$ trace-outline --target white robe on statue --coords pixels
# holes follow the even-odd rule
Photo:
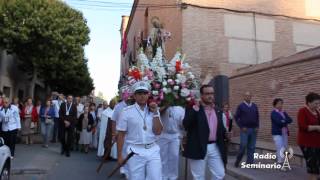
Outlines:
[[[100,127],[99,136],[99,140],[97,156],[101,157],[102,156],[104,155],[104,143],[107,127],[108,129],[108,119],[112,117],[113,110],[110,108],[108,108],[102,112],[101,117]]]

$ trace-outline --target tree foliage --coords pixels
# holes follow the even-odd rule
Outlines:
[[[89,29],[81,12],[73,9],[64,3],[57,0],[0,0],[0,47],[7,50],[8,53],[13,53],[19,58],[19,68],[27,72],[30,76],[35,73],[48,85],[54,90],[65,93],[71,93],[75,95],[82,95],[89,94],[93,89],[93,81],[90,76],[87,65],[87,61],[84,57],[84,47],[89,41]]]

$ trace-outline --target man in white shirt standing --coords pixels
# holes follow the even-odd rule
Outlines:
[[[17,131],[21,129],[21,125],[19,111],[18,107],[17,107],[14,105],[10,105],[9,100],[8,98],[4,97],[3,100],[3,107],[1,107],[0,112],[0,120],[2,123],[2,131],[5,144],[10,148],[11,154],[11,158],[15,157],[14,156],[16,139],[17,137]]]
[[[179,175],[179,158],[180,140],[183,128],[183,124],[182,123],[184,118],[185,112],[184,108],[180,106],[170,106],[165,108],[161,114],[161,120],[163,124],[163,129],[162,133],[159,137],[158,142],[157,142],[160,147],[161,158],[162,162],[162,180],[177,180]]]
[[[126,157],[122,157],[122,150],[125,137],[127,145],[127,153],[134,152],[135,154],[132,158],[128,160],[129,179],[135,180],[137,179],[142,180],[147,179],[158,180],[162,179],[161,165],[160,150],[159,146],[155,143],[157,135],[160,135],[163,127],[161,122],[157,104],[153,102],[148,105],[147,102],[149,97],[150,85],[146,82],[141,81],[134,84],[133,86],[134,98],[137,102],[133,105],[129,106],[123,110],[117,123],[116,128],[118,132],[117,140],[118,148],[118,163],[121,164]]]

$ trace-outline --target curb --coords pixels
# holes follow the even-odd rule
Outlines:
[[[11,169],[11,175],[24,175],[29,174],[30,176],[30,174],[34,175],[47,174],[47,170],[41,169]]]

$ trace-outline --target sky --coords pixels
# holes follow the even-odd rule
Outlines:
[[[101,91],[106,99],[109,100],[117,94],[118,90],[118,85],[120,70],[120,47],[121,39],[120,35],[121,15],[130,15],[131,7],[133,0],[63,0],[71,7],[81,11],[86,19],[90,30],[90,42],[85,48],[85,53],[88,60],[89,71],[94,81],[96,95]]]

